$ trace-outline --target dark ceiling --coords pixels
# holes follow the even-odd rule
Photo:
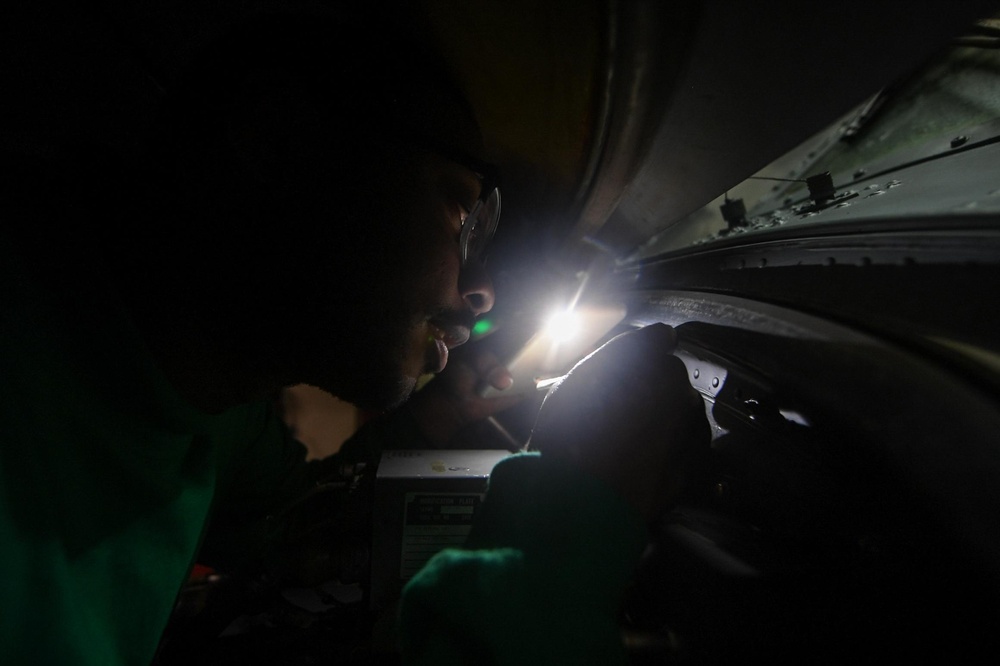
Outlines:
[[[440,0],[410,3],[372,2],[370,12],[386,21],[404,22],[448,56],[477,111],[491,152],[505,173],[506,243],[559,251],[585,235],[601,241],[619,257],[707,203],[938,51],[974,20],[997,13],[996,2],[928,2],[750,3],[720,0],[680,3],[637,1]],[[128,159],[163,91],[191,55],[245,14],[298,5],[317,11],[337,11],[337,3],[235,2],[196,0],[103,1],[88,4],[39,0],[25,5],[17,18],[7,21],[2,46],[6,103],[0,145],[27,153],[51,156],[65,139],[107,146]]]

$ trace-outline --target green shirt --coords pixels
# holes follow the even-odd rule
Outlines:
[[[273,506],[301,491],[307,481],[302,447],[290,437],[267,402],[241,406],[217,415],[203,414],[182,400],[161,374],[114,295],[97,284],[67,276],[38,274],[20,262],[10,242],[0,242],[0,569],[0,664],[149,664],[178,594],[197,552],[211,512],[225,512],[230,524],[252,526]],[[259,543],[260,534],[246,533],[245,544]]]

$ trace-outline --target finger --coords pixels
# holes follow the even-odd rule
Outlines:
[[[490,385],[499,390],[505,390],[509,388],[513,385],[513,377],[509,370],[504,366],[498,365],[488,372],[486,376],[486,380]]]

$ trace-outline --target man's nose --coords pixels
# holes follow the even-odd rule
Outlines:
[[[462,268],[459,277],[459,290],[462,297],[471,311],[477,316],[492,309],[495,302],[495,294],[491,280],[483,264],[478,259],[473,259],[465,264]]]

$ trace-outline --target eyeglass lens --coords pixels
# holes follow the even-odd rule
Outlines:
[[[495,232],[499,218],[500,210],[500,196],[498,188],[493,188],[486,198],[478,201],[464,223],[461,237],[462,243],[462,256],[464,262],[481,257],[485,249]]]

